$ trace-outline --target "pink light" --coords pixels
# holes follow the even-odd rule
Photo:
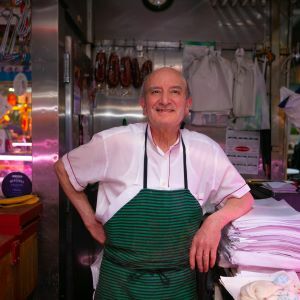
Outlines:
[[[0,155],[0,160],[3,161],[32,161],[32,156],[30,155]]]
[[[13,142],[12,145],[14,147],[22,146],[20,147],[24,146],[25,147],[30,146],[31,148],[32,144],[33,143],[27,142]]]

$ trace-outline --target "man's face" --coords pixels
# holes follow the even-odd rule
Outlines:
[[[144,96],[140,101],[144,113],[148,118],[149,122],[152,127],[160,129],[165,128],[173,128],[177,130],[185,116],[189,113],[189,109],[191,105],[191,98],[186,99],[186,83],[179,72],[170,68],[164,68],[153,72],[145,83],[144,90]]]

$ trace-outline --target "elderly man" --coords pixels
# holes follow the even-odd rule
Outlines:
[[[204,273],[215,264],[217,248],[220,240],[222,228],[231,221],[246,213],[252,207],[253,199],[245,182],[229,161],[219,145],[206,136],[186,129],[180,130],[181,122],[188,113],[191,103],[186,82],[181,73],[174,69],[165,67],[152,72],[145,81],[140,103],[149,122],[114,128],[95,134],[90,142],[73,150],[56,163],[56,170],[62,187],[80,215],[86,227],[94,238],[104,247],[99,279],[94,299],[197,299],[195,267]],[[83,191],[87,184],[99,182],[99,187],[96,214],[92,209]],[[205,220],[201,226],[204,206],[216,209]]]

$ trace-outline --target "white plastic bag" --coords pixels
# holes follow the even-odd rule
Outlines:
[[[232,106],[232,98],[233,76],[231,66],[229,61],[222,57],[218,51],[215,51],[208,47],[198,46],[186,46],[183,53],[183,72],[188,82],[193,102],[191,110],[195,112],[224,112],[229,115]]]
[[[300,128],[300,94],[296,93],[293,91],[285,87],[281,87],[280,90],[280,100],[279,107],[284,109],[289,121],[294,124],[295,127]]]

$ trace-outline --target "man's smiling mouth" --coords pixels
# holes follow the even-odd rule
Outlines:
[[[168,109],[160,108],[156,108],[156,111],[159,112],[173,112],[176,110],[172,109]]]

